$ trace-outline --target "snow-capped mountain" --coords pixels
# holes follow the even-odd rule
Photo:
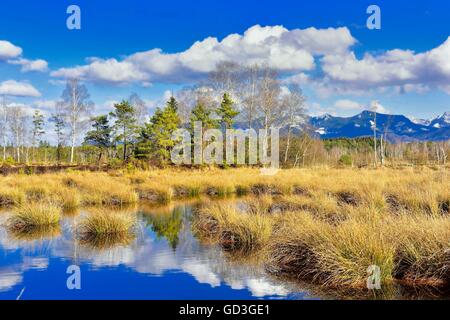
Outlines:
[[[386,133],[387,138],[391,141],[440,141],[450,139],[450,113],[446,111],[443,115],[431,120],[410,119],[402,115],[390,115],[378,113],[376,115],[377,130],[378,134]],[[327,114],[320,116],[310,118],[310,123],[313,128],[313,132],[322,138],[332,138],[345,137],[352,138],[356,137],[373,136],[374,120],[374,113],[370,111],[364,111],[359,114],[352,117],[337,117]]]
[[[444,114],[432,119],[421,119],[410,117],[409,119],[414,123],[426,126],[430,126],[438,129],[441,128],[450,126],[450,112],[445,112]]]
[[[445,112],[444,114],[438,117],[437,117],[430,121],[430,126],[431,126],[438,129],[441,128],[450,127],[450,112]]]
[[[413,122],[413,123],[426,126],[430,125],[431,121],[432,120],[426,119],[422,119],[411,117],[408,118]]]
[[[433,141],[443,141],[450,140],[450,112],[447,112],[442,115],[431,120],[423,120],[411,119],[403,115],[392,115],[376,113],[376,121],[377,135],[386,134],[387,139],[392,142]],[[352,138],[373,136],[374,126],[374,113],[371,111],[364,111],[352,117],[338,117],[330,114],[326,114],[319,116],[312,116],[308,118],[308,126],[301,123],[297,126],[293,126],[293,132],[297,133],[305,131],[312,135],[323,139],[334,138]],[[233,126],[237,129],[244,129],[248,127],[246,122],[238,122]],[[262,128],[261,121],[255,120],[251,128],[258,129]],[[282,135],[287,133],[287,127],[283,127],[280,133]]]

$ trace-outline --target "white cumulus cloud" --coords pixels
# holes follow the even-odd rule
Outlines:
[[[351,89],[359,89],[363,90],[376,87],[399,87],[401,92],[408,92],[412,89],[416,89],[422,91],[431,86],[443,89],[450,81],[450,36],[444,43],[437,47],[428,51],[421,53],[416,53],[410,50],[403,50],[397,49],[391,50],[379,55],[374,55],[366,53],[362,59],[358,59],[353,52],[348,52],[344,54],[339,54],[327,55],[321,59],[322,67],[325,74],[325,79],[330,83],[338,84]]]
[[[335,52],[340,53],[347,51],[356,41],[347,28],[338,28],[318,29],[314,28],[289,30],[281,26],[265,26],[255,25],[247,30],[242,34],[231,34],[221,40],[211,37],[196,42],[185,51],[176,53],[165,53],[158,48],[132,54],[121,60],[110,58],[102,59],[98,58],[92,59],[85,65],[63,68],[55,71],[50,75],[61,78],[71,78],[76,77],[81,79],[101,82],[124,83],[141,81],[146,82],[163,82],[180,83],[191,79],[195,79],[215,69],[218,63],[226,61],[234,61],[245,65],[256,64],[266,64],[282,72],[296,72],[309,71],[315,68],[315,57]]]
[[[46,72],[48,69],[48,62],[42,59],[38,59],[34,60],[26,59],[22,56],[23,51],[22,48],[15,45],[8,41],[4,40],[0,40],[0,61],[4,61],[7,63],[17,65],[21,65],[21,72],[27,72],[31,71]]]
[[[359,110],[363,108],[363,106],[359,103],[358,102],[346,99],[340,99],[342,100],[337,100],[334,105],[337,109],[344,110]]]
[[[18,59],[12,60],[8,60],[8,63],[22,66],[21,70],[22,72],[35,71],[44,72],[48,70],[48,62],[42,59],[31,60],[22,58]]]
[[[422,93],[434,89],[439,89],[450,94],[450,37],[440,45],[427,51],[418,53],[411,50],[395,49],[375,54],[367,52],[361,57],[357,56],[352,48],[357,42],[347,27],[318,29],[313,27],[304,29],[289,30],[282,26],[266,26],[254,25],[241,34],[231,34],[222,39],[210,37],[197,41],[184,51],[172,53],[167,53],[158,48],[152,48],[146,51],[138,52],[119,58],[109,57],[88,59],[85,64],[63,68],[50,73],[56,79],[77,78],[83,80],[116,84],[140,83],[144,87],[156,82],[163,83],[188,83],[199,79],[215,69],[218,63],[229,61],[236,62],[244,65],[261,64],[267,65],[278,70],[287,82],[295,82],[311,88],[321,97],[333,95],[365,95],[372,91],[384,92],[388,90],[398,93],[418,92]]]
[[[2,40],[0,40],[0,60],[3,60],[17,57],[21,55],[22,53],[22,49],[8,41]]]
[[[42,95],[41,94],[34,86],[27,82],[20,82],[13,80],[7,80],[0,83],[0,95],[4,95],[20,97],[39,97]]]

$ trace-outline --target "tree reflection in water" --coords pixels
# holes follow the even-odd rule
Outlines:
[[[152,230],[156,235],[158,239],[165,238],[174,251],[179,243],[179,234],[182,229],[183,225],[183,210],[180,206],[172,211],[168,212],[164,212],[156,214],[144,214],[143,216],[147,224]]]

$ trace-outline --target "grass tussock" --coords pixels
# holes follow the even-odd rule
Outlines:
[[[375,203],[357,205],[349,203],[340,204],[334,194],[321,194],[316,192],[307,197],[301,196],[273,197],[265,196],[247,199],[237,205],[207,205],[195,216],[194,227],[199,233],[222,245],[226,250],[252,252],[264,247],[265,261],[268,270],[274,274],[291,276],[319,283],[327,287],[363,289],[367,286],[368,269],[374,265],[380,268],[380,280],[384,287],[398,281],[411,285],[450,285],[450,217],[443,215],[433,215],[428,212],[414,213],[406,211],[393,213],[388,207],[380,206],[379,197]],[[329,201],[318,201],[318,199],[328,199]]]
[[[61,217],[61,208],[58,206],[50,203],[42,202],[37,203],[31,203],[23,204],[15,208],[11,216],[7,221],[7,225],[10,230],[18,232],[30,232],[38,228],[58,225]]]
[[[25,199],[25,195],[22,191],[17,188],[11,188],[2,186],[1,188],[0,186],[0,207],[6,207],[16,205],[20,205]]]
[[[42,201],[46,199],[49,199],[51,195],[51,191],[49,187],[44,185],[35,184],[31,184],[27,186],[24,189],[26,196],[27,201]]]
[[[88,215],[81,220],[76,231],[78,240],[82,243],[95,247],[105,248],[117,244],[128,243],[134,236],[134,228],[136,224],[136,216],[132,214],[111,211],[99,210]]]
[[[271,240],[268,249],[267,269],[274,274],[282,274],[308,280],[316,278],[319,271],[318,257],[313,250],[313,245],[321,242],[322,237],[326,231],[330,232],[330,226],[323,222],[315,220],[311,215],[306,212],[297,212],[284,215],[276,227],[274,236]],[[298,224],[293,224],[292,221],[297,221]]]
[[[396,261],[394,276],[407,282],[437,285],[450,284],[450,220],[446,217],[427,216],[419,215],[411,216],[406,213],[402,213],[398,220],[402,227],[392,231],[398,243],[396,255],[395,257]]]
[[[80,207],[81,203],[81,197],[77,190],[70,188],[64,187],[59,188],[54,194],[55,201],[60,204],[62,208],[66,211],[72,211]]]
[[[378,266],[381,271],[380,281],[386,286],[397,280],[409,285],[436,285],[445,286],[450,284],[450,274],[448,267],[450,260],[450,221],[448,217],[419,214],[403,213],[394,215],[380,211],[374,207],[348,208],[346,219],[335,225],[327,223],[317,218],[310,212],[302,212],[288,213],[280,223],[270,245],[267,264],[269,271],[279,274],[288,274],[296,277],[311,279],[327,286],[361,288],[365,287],[368,268],[373,265]]]
[[[373,265],[380,267],[381,271],[381,282],[385,284],[392,282],[392,277],[394,266],[394,246],[389,241],[381,225],[375,222],[353,217],[346,220],[337,225],[331,225],[316,218],[309,212],[298,212],[288,214],[281,222],[270,246],[267,264],[269,271],[275,273],[292,275],[296,277],[313,280],[330,287],[345,287],[362,288],[366,285],[368,268]]]
[[[267,244],[272,232],[271,216],[260,214],[254,214],[244,213],[240,211],[233,205],[219,205],[215,204],[199,210],[194,218],[193,229],[201,236],[216,239],[226,251],[230,251],[249,252],[260,249]]]

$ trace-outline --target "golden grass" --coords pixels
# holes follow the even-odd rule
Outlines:
[[[318,257],[320,273],[323,274],[323,284],[331,286],[336,286],[364,287],[368,276],[367,269],[371,266],[378,266],[381,271],[381,283],[385,284],[392,281],[392,271],[394,267],[394,248],[393,244],[386,240],[382,225],[376,223],[372,224],[349,220],[334,228],[327,236],[322,243],[317,244],[315,251]]]
[[[85,173],[75,172],[32,176],[16,175],[0,178],[0,206],[16,205],[24,202],[49,200],[67,209],[85,205],[111,205],[120,206],[137,203],[140,199],[156,203],[168,203],[181,198],[191,198],[204,195],[218,197],[249,195],[257,196],[240,207],[222,204],[208,205],[196,213],[193,226],[198,233],[220,243],[225,249],[247,253],[257,251],[264,252],[268,269],[276,273],[285,273],[319,282],[327,286],[359,287],[364,286],[369,265],[378,265],[381,269],[381,281],[386,284],[397,280],[413,283],[450,284],[450,273],[448,269],[450,258],[450,176],[448,170],[414,169],[331,169],[325,168],[281,170],[276,176],[263,176],[258,169],[244,168],[223,170],[211,168],[194,170],[172,169],[148,171],[97,173]],[[90,216],[83,222],[86,238],[102,245],[111,245],[123,235],[130,234],[131,221],[106,213]]]
[[[24,232],[32,230],[36,228],[43,227],[58,225],[61,217],[61,208],[53,204],[45,202],[40,202],[38,203],[31,203],[23,204],[15,208],[10,218],[8,219],[7,224],[9,229],[15,231],[20,232]]]
[[[448,217],[436,216],[412,215],[403,212],[396,221],[402,227],[393,226],[393,233],[397,243],[395,277],[411,282],[440,285],[450,282],[450,220]]]
[[[63,186],[54,192],[53,196],[54,200],[62,206],[65,211],[69,211],[77,209],[81,204],[81,197],[79,193],[75,190],[73,188],[69,188]]]
[[[136,189],[140,199],[158,203],[159,204],[166,204],[170,203],[173,197],[173,192],[172,188],[165,186],[160,186],[156,183],[146,182],[148,183],[142,183],[137,186]]]
[[[134,235],[130,234],[113,234],[115,235],[101,236],[94,236],[82,238],[78,239],[78,242],[83,246],[95,250],[106,250],[120,246],[127,246],[131,244],[134,239]]]
[[[26,200],[33,202],[47,200],[60,204],[65,209],[74,209],[83,205],[96,205],[123,206],[137,203],[139,199],[136,190],[126,177],[116,177],[103,173],[77,172],[69,173],[58,173],[28,176],[24,175],[14,175],[0,178],[0,182],[2,186],[0,189],[0,206],[5,206],[22,202]]]
[[[231,251],[250,252],[261,248],[267,244],[272,232],[272,225],[270,215],[245,213],[238,210],[235,205],[228,204],[214,204],[204,209],[201,209],[197,214],[193,224],[194,231],[203,236],[217,239],[224,249]]]
[[[450,285],[450,219],[442,199],[448,199],[448,181],[431,176],[431,181],[412,175],[410,181],[406,176],[399,179],[415,191],[408,192],[396,184],[394,180],[382,181],[367,181],[347,187],[341,184],[327,185],[318,184],[307,190],[305,185],[294,187],[294,194],[269,196],[264,191],[262,196],[245,200],[243,205],[237,206],[206,205],[195,217],[194,226],[200,234],[210,235],[212,239],[223,245],[238,239],[236,248],[242,242],[245,250],[250,251],[263,247],[265,251],[267,269],[276,274],[283,274],[314,281],[328,287],[365,288],[368,276],[368,268],[375,265],[381,269],[380,281],[385,286],[397,281],[415,285]],[[255,239],[263,239],[258,246],[247,245]],[[389,191],[396,195],[395,201],[385,196]],[[260,221],[264,221],[264,228],[255,227]],[[387,179],[382,174],[379,179]]]
[[[244,168],[223,170],[219,169],[187,170],[173,168],[153,171],[137,171],[133,173],[115,172],[106,173],[78,172],[47,174],[37,176],[15,175],[0,178],[0,206],[4,206],[19,203],[25,199],[32,200],[50,199],[70,208],[82,205],[123,205],[136,203],[139,199],[162,203],[168,203],[175,199],[195,197],[201,195],[218,196],[243,195],[248,194],[278,196],[301,196],[314,199],[320,198],[332,212],[336,211],[333,207],[346,205],[353,206],[365,205],[395,211],[406,208],[410,211],[421,212],[438,215],[450,211],[450,177],[447,170],[437,171],[425,168],[421,170],[405,169],[400,170],[388,169],[373,170],[369,169],[330,169],[326,168],[281,170],[276,176],[263,176],[258,169]],[[308,206],[318,206],[313,199]]]
[[[136,216],[133,214],[103,210],[95,210],[81,220],[76,230],[77,238],[81,243],[95,247],[105,248],[120,243],[128,243],[134,236],[134,228],[136,224]]]
[[[25,195],[22,191],[17,188],[13,187],[10,187],[0,186],[0,207],[4,207],[8,206],[17,205],[21,204],[24,200],[25,199]]]
[[[51,198],[51,192],[49,187],[45,185],[35,184],[28,184],[30,185],[25,185],[23,189],[26,195],[27,202],[28,201],[40,201]]]
[[[82,195],[82,203],[85,205],[97,205],[120,206],[137,203],[138,199],[138,195],[126,179],[115,178],[105,174],[99,174],[83,173],[81,174],[70,174],[65,180],[67,185],[75,187]]]

